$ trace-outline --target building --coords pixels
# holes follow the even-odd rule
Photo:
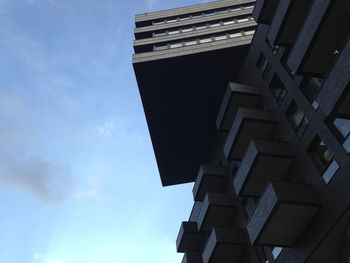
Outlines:
[[[220,16],[222,6],[232,8],[242,4],[241,12],[253,2],[228,0],[136,16],[134,67],[147,119],[163,185],[195,181],[193,190],[194,206],[188,221],[182,222],[176,243],[178,251],[184,253],[183,263],[227,263],[231,262],[260,263],[306,263],[327,262],[350,263],[350,39],[350,6],[350,0],[257,0],[252,15],[258,25],[254,34],[248,37],[243,33],[236,39],[215,40],[216,35],[211,36],[211,44],[196,42],[190,52],[179,30],[178,36],[182,44],[171,49],[173,36],[168,36],[166,45],[153,44],[152,50],[137,50],[136,45],[145,35],[136,35],[145,27],[157,27],[156,23],[175,19],[175,22],[166,22],[163,28],[170,28],[171,23],[181,24],[186,13],[195,16],[198,8],[202,14],[202,18],[186,19],[192,23],[197,19],[206,19],[205,13],[212,9],[217,9],[211,17]],[[231,50],[216,61],[214,57],[220,55],[220,41],[230,42]],[[255,25],[248,17],[247,28],[244,32],[254,29]],[[158,43],[157,31],[150,30],[155,38],[146,43]],[[208,31],[211,35],[210,22],[206,22],[208,26],[201,32]],[[206,66],[214,63],[215,67],[205,71]],[[232,42],[247,41],[236,46]],[[210,128],[215,124],[217,130]]]

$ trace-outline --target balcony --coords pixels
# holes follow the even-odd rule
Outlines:
[[[253,13],[253,17],[256,22],[264,24],[270,24],[275,14],[275,13],[280,1],[278,0],[258,0],[256,3]]]
[[[258,88],[241,84],[235,83],[229,83],[224,96],[216,121],[216,125],[219,130],[225,131],[229,131],[232,125],[235,116],[237,112],[238,108],[242,107],[245,108],[251,108],[255,109],[260,107],[261,101],[261,94]]]
[[[227,168],[224,166],[202,165],[197,176],[197,178],[193,188],[193,196],[195,201],[203,201],[204,197],[207,192],[216,193],[224,192],[225,188],[227,184],[228,175],[229,175]]]
[[[203,255],[199,252],[187,252],[189,253],[185,253],[182,260],[182,263],[203,263],[202,256]]]
[[[257,245],[284,247],[292,247],[303,233],[309,223],[320,207],[320,203],[314,192],[312,185],[303,185],[284,183],[270,183],[267,187],[261,198],[248,223],[247,228],[249,237],[252,244]]]
[[[226,228],[214,228],[211,233],[206,244],[202,254],[203,256],[203,263],[228,263],[237,262],[241,259],[244,252],[245,248],[249,241],[246,230],[242,228],[234,228],[230,229]]]
[[[272,43],[283,46],[293,45],[298,36],[301,29],[312,5],[315,0],[286,0],[283,5],[279,5],[277,9],[275,17],[272,22],[268,35],[268,38]]]
[[[245,196],[256,197],[260,197],[264,189],[270,180],[279,182],[283,181],[288,174],[289,170],[293,164],[295,156],[290,148],[288,143],[269,141],[265,141],[253,140],[247,150],[234,180],[234,186],[237,194]]]
[[[234,160],[241,160],[246,150],[250,143],[252,139],[263,140],[267,140],[271,138],[274,132],[275,126],[275,122],[272,113],[268,111],[247,109],[245,108],[240,108],[237,112],[233,123],[226,140],[224,147],[224,153],[227,159]]]
[[[176,242],[177,248],[177,252],[201,252],[205,243],[206,237],[206,233],[202,233],[198,232],[197,222],[182,222],[178,235]]]
[[[213,227],[228,227],[232,224],[236,210],[235,201],[235,196],[232,194],[221,194],[207,193],[204,199],[202,208],[200,213],[198,217],[198,230],[205,232],[210,232]]]

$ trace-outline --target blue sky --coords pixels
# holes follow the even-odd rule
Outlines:
[[[193,0],[166,1],[158,0],[0,0],[0,203],[2,212],[0,218],[0,263],[88,263],[92,262],[107,263],[115,262],[132,263],[181,262],[182,255],[176,253],[175,242],[181,221],[188,219],[192,204],[192,184],[162,188],[131,63],[134,20],[135,14],[199,3]]]

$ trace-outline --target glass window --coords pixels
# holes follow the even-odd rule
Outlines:
[[[239,33],[234,33],[230,34],[230,37],[233,38],[242,36],[241,32],[237,32]]]
[[[153,25],[158,25],[163,24],[166,22],[163,20],[161,21],[157,21],[153,22]]]
[[[204,25],[199,25],[195,27],[196,29],[197,30],[201,30],[206,28],[208,26]]]
[[[177,48],[182,46],[182,43],[181,42],[179,43],[170,44],[170,48]]]
[[[316,166],[322,175],[322,177],[326,184],[330,183],[329,182],[333,177],[336,173],[338,171],[339,167],[338,163],[334,160],[333,156],[326,145],[325,144],[320,138],[319,136],[315,136],[308,150],[308,151]]]
[[[168,48],[167,45],[162,45],[160,46],[154,46],[154,51],[159,51],[164,50]]]
[[[189,27],[191,28],[183,28],[182,31],[184,33],[193,31],[193,27]]]
[[[225,35],[218,35],[220,36],[215,36],[215,40],[222,40],[227,39],[227,36]]]
[[[250,31],[245,31],[245,35],[251,35],[255,33],[255,30],[248,30]]]
[[[234,20],[230,20],[228,21],[224,21],[223,24],[226,25],[234,24],[236,22]]]
[[[342,95],[340,99],[340,104],[338,101],[338,106],[336,107],[334,111],[331,115],[330,121],[327,122],[338,140],[340,142],[347,153],[350,153],[350,82],[347,86],[346,91]]]
[[[202,43],[207,43],[212,41],[212,40],[209,36],[209,38],[200,39],[199,42]]]
[[[269,87],[272,93],[276,99],[279,105],[280,105],[283,103],[285,96],[286,98],[287,91],[284,85],[280,79],[277,74],[275,74],[270,84],[270,87]]]
[[[155,37],[159,37],[167,35],[166,34],[166,32],[157,32],[159,33],[154,33],[153,36]]]
[[[283,248],[281,247],[274,247],[272,250],[272,254],[275,260],[276,258],[277,260],[277,258],[280,254],[281,253]]]
[[[245,22],[250,20],[247,18],[240,18],[242,19],[238,19],[237,22],[241,23],[239,22]]]
[[[169,35],[177,34],[181,31],[177,30],[173,30],[168,32]]]
[[[192,18],[198,18],[203,17],[203,14],[195,14],[197,15],[192,15]]]
[[[253,213],[255,209],[257,202],[254,198],[250,197],[246,197],[242,202],[242,204],[244,208],[247,218],[251,218],[250,217]]]
[[[177,18],[173,18],[175,19],[171,19],[167,20],[167,23],[177,22],[178,21]]]
[[[210,23],[209,27],[217,27],[221,25],[220,22],[215,23],[211,24]]]
[[[178,19],[181,21],[190,19],[190,17],[189,17],[183,17]]]
[[[298,137],[301,138],[307,128],[309,124],[309,122],[305,115],[301,110],[296,104],[293,100],[286,113],[286,116],[293,128],[295,130]]]
[[[307,77],[306,79],[305,77],[299,88],[311,104],[315,100],[321,89],[324,81],[324,79],[313,77]]]
[[[267,76],[268,72],[269,72],[271,67],[268,61],[263,53],[261,53],[258,59],[257,64],[257,68],[263,73],[262,76],[264,80]]]
[[[189,41],[185,42],[185,46],[188,46],[197,44],[197,40],[191,40],[193,41]]]

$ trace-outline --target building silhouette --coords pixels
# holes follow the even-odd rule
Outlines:
[[[222,0],[209,3],[145,14],[136,16],[136,21],[133,64],[163,186],[195,181],[193,191],[194,205],[188,221],[182,222],[176,242],[178,252],[184,253],[183,263],[266,263],[320,263],[327,262],[350,263],[350,33],[350,0],[262,0],[254,1]]]

